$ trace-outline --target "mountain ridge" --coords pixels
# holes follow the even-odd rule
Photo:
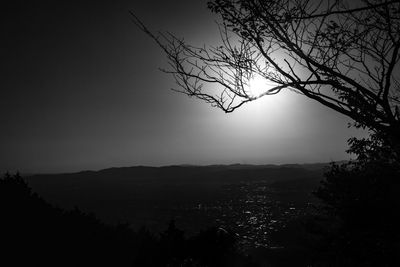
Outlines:
[[[101,172],[115,170],[140,169],[161,169],[177,167],[188,168],[218,168],[243,169],[247,168],[249,169],[272,168],[283,168],[287,167],[291,168],[295,167],[299,168],[312,169],[321,169],[328,166],[332,163],[342,164],[348,161],[342,160],[340,161],[325,162],[305,163],[296,163],[274,164],[244,164],[240,163],[224,164],[210,164],[206,165],[188,164],[175,164],[158,166],[144,165],[123,166],[117,167],[110,167],[102,169],[96,170],[85,170],[69,172],[61,172],[39,173],[29,173],[22,175],[25,177],[52,175],[57,175],[80,174],[88,174]]]

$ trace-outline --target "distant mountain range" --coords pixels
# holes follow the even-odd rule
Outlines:
[[[288,180],[296,180],[316,175],[321,176],[323,171],[330,164],[326,163],[317,163],[313,164],[257,165],[242,164],[197,166],[195,165],[176,165],[160,167],[139,166],[131,167],[117,167],[109,168],[97,171],[83,171],[75,173],[49,174],[39,174],[26,177],[27,181],[34,187],[39,187],[42,185],[49,189],[53,186],[66,188],[80,186],[85,186],[95,187],[100,185],[113,184],[113,185],[129,183],[140,183],[197,184],[219,184],[245,182],[263,180],[271,183],[276,182],[282,182]]]
[[[310,170],[319,170],[329,166],[331,163],[323,163],[287,164],[265,164],[261,165],[251,164],[243,164],[237,163],[235,164],[220,164],[204,165],[186,164],[168,165],[160,167],[157,167],[142,165],[127,167],[112,167],[96,171],[92,170],[85,170],[73,173],[54,173],[34,174],[32,173],[23,175],[26,177],[30,177],[62,175],[72,175],[86,173],[84,174],[95,173],[101,174],[104,173],[109,173],[113,171],[121,173],[124,172],[136,172],[140,170],[162,170],[184,168],[191,169],[195,168],[205,170],[217,170],[215,169],[224,170],[228,170],[235,169],[233,170],[253,169],[251,170],[260,169],[265,169],[300,168]],[[338,163],[343,163],[347,161],[339,161]]]

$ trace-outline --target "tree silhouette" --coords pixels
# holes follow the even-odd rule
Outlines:
[[[132,20],[137,26],[155,40],[167,55],[170,68],[164,71],[173,75],[178,86],[177,91],[200,99],[227,112],[231,112],[243,105],[264,96],[276,94],[284,90],[290,90],[304,95],[354,120],[357,127],[365,127],[385,133],[399,154],[400,148],[400,115],[399,111],[400,97],[399,69],[398,64],[400,57],[400,0],[367,0],[354,3],[337,0],[327,1],[293,0],[213,0],[208,2],[209,9],[220,16],[221,21],[219,25],[221,41],[220,46],[196,47],[171,34],[156,34],[151,31],[132,13]],[[265,87],[263,93],[255,94],[249,88],[250,81],[257,76],[265,79]]]
[[[328,231],[324,233],[329,244],[327,250],[335,252],[333,261],[339,261],[338,265],[345,266],[349,265],[378,266],[395,266],[394,261],[398,261],[398,251],[400,251],[400,232],[399,228],[400,222],[398,214],[400,207],[400,201],[398,197],[400,193],[400,169],[399,162],[394,159],[392,150],[382,138],[375,134],[367,139],[351,139],[349,151],[357,154],[357,159],[341,165],[334,164],[325,175],[326,179],[321,184],[315,195],[322,200],[324,214],[330,218]]]

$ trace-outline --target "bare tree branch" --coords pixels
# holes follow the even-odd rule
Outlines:
[[[400,0],[367,0],[351,8],[339,0],[321,1],[297,0],[213,0],[208,2],[209,9],[221,17],[219,26],[221,45],[214,47],[195,47],[171,34],[153,33],[132,13],[132,21],[164,50],[169,62],[170,69],[164,71],[173,75],[179,88],[174,90],[187,95],[196,97],[226,112],[232,112],[244,104],[265,96],[276,94],[284,90],[293,90],[353,119],[358,127],[367,127],[374,130],[386,131],[400,135],[399,109],[400,95],[399,83],[400,15]],[[262,93],[255,95],[248,86],[255,75],[264,78],[268,84]]]

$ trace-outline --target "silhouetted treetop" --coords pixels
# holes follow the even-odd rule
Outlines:
[[[329,216],[330,233],[324,233],[330,246],[327,246],[329,251],[335,251],[336,260],[340,259],[342,263],[337,266],[398,266],[398,252],[400,248],[400,232],[398,226],[400,222],[398,214],[400,207],[399,195],[400,191],[400,167],[398,159],[394,161],[393,151],[379,135],[373,134],[369,139],[351,139],[349,150],[357,156],[357,160],[339,165],[333,164],[315,194],[322,202],[322,211]]]

